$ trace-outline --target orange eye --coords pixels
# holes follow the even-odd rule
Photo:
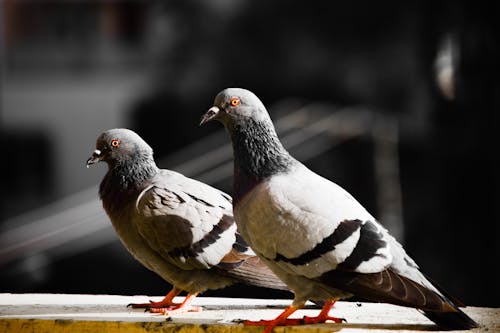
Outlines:
[[[232,97],[234,98],[231,98],[230,103],[231,106],[235,107],[239,105],[240,105],[240,99],[236,97]]]
[[[116,139],[113,139],[111,142],[112,147],[116,148],[119,147],[120,143],[120,140]]]

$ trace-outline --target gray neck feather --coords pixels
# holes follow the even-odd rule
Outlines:
[[[235,160],[235,170],[243,172],[245,175],[254,179],[263,179],[272,175],[288,171],[294,160],[285,149],[279,140],[272,124],[262,120],[247,119],[238,123],[232,128],[231,138],[232,137]]]
[[[148,181],[154,177],[159,171],[151,155],[142,155],[139,153],[130,158],[125,158],[121,160],[108,163],[109,169],[100,185],[99,193],[105,205],[114,206],[114,200],[118,206],[131,197],[132,198],[141,190],[148,185]]]

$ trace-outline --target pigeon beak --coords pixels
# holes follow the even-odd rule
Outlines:
[[[91,157],[90,156],[86,163],[86,167],[88,168],[96,163],[101,161],[102,157],[102,152],[98,149],[96,149],[93,153]]]
[[[213,106],[201,117],[199,125],[200,126],[216,118],[220,111],[219,107],[215,106]]]

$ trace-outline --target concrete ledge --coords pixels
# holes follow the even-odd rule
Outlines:
[[[128,332],[132,333],[155,332],[197,332],[217,333],[262,332],[261,327],[245,327],[234,321],[241,319],[257,320],[275,318],[292,300],[273,300],[196,297],[194,304],[204,308],[203,312],[181,314],[168,318],[162,315],[147,313],[140,309],[126,308],[126,304],[146,302],[150,299],[159,300],[163,297],[133,296],[47,294],[0,294],[0,332],[33,333],[85,332],[100,333]],[[368,329],[370,333],[386,332],[437,331],[435,325],[415,310],[386,304],[338,302],[332,312],[334,316],[342,317],[348,320],[348,324],[324,324],[277,328],[274,332],[303,333],[343,331],[347,333],[356,332],[364,332]],[[463,310],[483,326],[471,332],[500,332],[500,308],[487,308],[469,307]],[[318,309],[305,309],[297,312],[294,316],[299,318],[305,315],[317,315]]]

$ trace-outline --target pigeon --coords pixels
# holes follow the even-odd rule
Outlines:
[[[274,326],[306,323],[321,323],[328,320],[340,323],[343,319],[329,316],[329,311],[337,300],[353,296],[375,301],[416,308],[443,329],[471,329],[479,325],[458,308],[464,305],[431,282],[420,270],[418,265],[410,258],[401,245],[356,199],[340,186],[315,173],[291,156],[281,143],[266,108],[256,95],[247,90],[239,88],[229,88],[220,92],[215,98],[214,105],[201,118],[200,125],[215,119],[224,125],[231,138],[234,156],[233,210],[238,230],[251,248],[294,293],[294,302],[274,320],[246,321],[247,325],[267,326],[266,332],[271,332]],[[307,299],[325,302],[318,317],[305,317],[299,320],[287,318],[294,312],[302,307]]]
[[[257,286],[285,290],[287,288],[252,251],[237,232],[232,212],[232,200],[229,195],[201,182],[188,178],[177,172],[158,168],[153,158],[153,150],[139,135],[129,129],[111,129],[104,132],[98,137],[95,150],[87,162],[87,167],[101,161],[107,162],[108,170],[100,185],[99,192],[103,207],[110,219],[122,243],[132,256],[148,269],[156,273],[173,286],[172,290],[159,302],[128,304],[134,308],[145,308],[149,311],[170,314],[191,311],[201,311],[199,307],[191,306],[192,300],[200,293],[210,289],[218,289],[240,282]],[[174,303],[173,298],[185,290],[187,294],[182,303]]]

